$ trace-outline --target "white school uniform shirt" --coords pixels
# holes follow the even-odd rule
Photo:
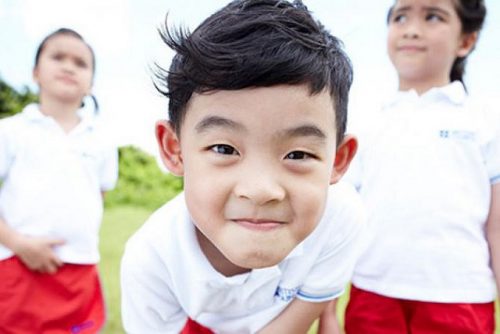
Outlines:
[[[116,182],[118,165],[116,149],[106,146],[106,141],[96,126],[92,116],[81,116],[81,121],[71,132],[66,133],[53,118],[43,115],[39,110],[38,105],[33,104],[26,107],[20,114],[0,120],[0,179],[2,183],[0,191],[0,216],[12,228],[23,235],[42,237],[59,238],[65,241],[64,245],[55,247],[55,253],[65,263],[90,264],[97,263],[99,259],[98,246],[98,234],[103,212],[101,191],[110,190]],[[10,249],[0,245],[0,260],[14,255]]]
[[[357,287],[386,296],[405,299],[435,302],[457,302],[472,303],[489,302],[495,299],[496,290],[485,232],[485,225],[489,211],[492,184],[500,182],[500,119],[498,110],[487,109],[468,97],[461,83],[455,82],[444,87],[432,89],[419,97],[415,91],[401,92],[378,113],[368,132],[360,136],[360,149],[348,177],[358,187],[365,204],[369,227],[374,235],[370,244],[356,266],[352,281]]]
[[[122,317],[126,332],[135,334],[180,333],[188,317],[218,333],[255,333],[280,313],[295,298],[311,302],[321,302],[333,299],[341,295],[351,276],[355,261],[362,248],[364,232],[364,214],[360,199],[353,188],[346,184],[339,184],[330,187],[327,204],[323,217],[313,232],[280,263],[274,266],[226,278],[214,269],[203,254],[196,239],[195,229],[188,212],[183,193],[154,213],[151,217],[127,243],[121,266],[122,306]]]

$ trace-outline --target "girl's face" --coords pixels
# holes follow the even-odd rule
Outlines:
[[[421,91],[425,91],[431,88],[445,85],[450,82],[449,77],[452,66],[456,58],[466,56],[473,47],[475,40],[475,35],[466,35],[462,33],[462,26],[456,10],[455,0],[398,0],[393,9],[389,22],[389,28],[387,46],[389,56],[398,73],[400,90],[416,89]]]
[[[52,98],[64,103],[74,103],[79,104],[85,95],[89,94],[91,89],[93,75],[92,54],[90,50],[84,42],[73,36],[65,34],[60,34],[49,39],[46,43],[41,53],[38,63],[33,71],[33,75],[40,88],[40,94],[41,100],[49,98]]]

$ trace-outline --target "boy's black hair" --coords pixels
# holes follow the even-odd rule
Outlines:
[[[79,33],[72,29],[66,28],[62,27],[64,28],[60,28],[46,36],[42,41],[38,47],[35,56],[35,60],[34,67],[36,68],[38,65],[40,57],[48,41],[52,38],[61,35],[68,35],[76,38],[80,40],[87,46],[91,53],[92,59],[92,71],[95,75],[95,69],[96,65],[95,56],[94,50],[92,48]],[[99,112],[99,104],[96,97],[92,93],[90,96],[94,104],[94,110],[96,114]],[[80,107],[84,107],[85,104],[83,100]]]
[[[476,32],[480,32],[483,26],[487,12],[484,0],[454,0],[455,7],[462,26],[462,33],[467,34]],[[457,57],[453,63],[449,78],[451,82],[458,80],[465,86],[463,78],[464,76],[467,57]],[[392,16],[394,5],[388,10],[387,23],[389,23]]]
[[[169,118],[173,127],[178,134],[185,115],[188,103],[193,93],[200,93],[215,90],[237,90],[250,87],[266,87],[283,84],[295,85],[304,84],[309,86],[312,95],[327,89],[333,99],[337,133],[337,145],[343,138],[346,127],[348,96],[353,77],[351,62],[342,49],[342,43],[327,31],[322,24],[312,18],[310,13],[301,1],[290,2],[279,0],[235,0],[208,18],[192,33],[179,29],[175,31],[169,30],[167,24],[160,32],[163,41],[176,52],[168,72],[158,66],[155,75],[157,79],[154,86],[165,96],[169,98]]]

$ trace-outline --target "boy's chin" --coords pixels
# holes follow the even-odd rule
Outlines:
[[[259,269],[271,267],[276,265],[283,261],[290,252],[291,251],[287,251],[275,252],[277,251],[267,252],[257,247],[254,251],[248,250],[246,252],[242,252],[238,254],[231,254],[227,256],[228,260],[236,266],[246,270]]]

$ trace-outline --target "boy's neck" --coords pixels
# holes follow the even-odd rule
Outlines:
[[[76,102],[71,103],[63,102],[52,99],[45,98],[42,96],[40,96],[40,110],[44,115],[52,117],[63,129],[66,133],[71,131],[75,127],[79,124],[80,118],[77,113],[77,111],[80,106],[81,102],[76,103]]]
[[[211,241],[207,239],[205,235],[195,227],[197,239],[199,244],[200,248],[204,254],[207,259],[216,271],[227,277],[229,277],[248,272],[251,270],[249,269],[240,267],[236,265],[231,262],[215,247]]]

